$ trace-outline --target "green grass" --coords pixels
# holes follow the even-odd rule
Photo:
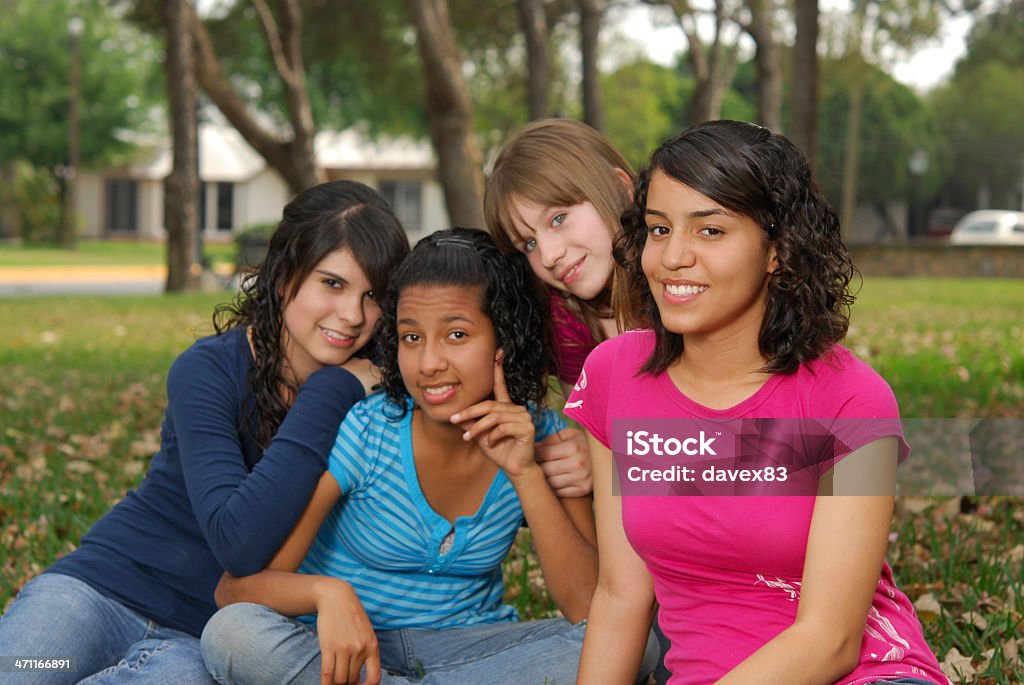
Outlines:
[[[0,300],[0,487],[0,607],[4,607],[24,582],[75,546],[90,524],[140,481],[158,444],[166,371],[173,358],[196,337],[211,332],[210,313],[225,293],[183,296],[107,297],[38,297]],[[873,279],[866,282],[854,311],[848,346],[883,374],[893,386],[905,417],[1022,417],[1024,413],[1024,281],[978,281]],[[1024,649],[1024,510],[1018,497],[901,498],[893,525],[889,558],[899,584],[920,607],[926,636],[941,662],[954,650],[969,657],[975,673],[961,682],[988,685],[1015,683],[1022,664],[1012,655]],[[524,618],[551,615],[554,610],[527,544],[519,544],[506,565],[507,597]]]
[[[0,245],[0,267],[81,266],[102,266],[161,265],[166,262],[166,249],[163,243],[103,240],[99,241],[80,241],[74,251],[51,246],[35,245]],[[233,263],[235,251],[234,243],[205,243],[204,250],[206,257],[213,263]]]
[[[885,377],[893,388],[904,417],[917,418],[988,417],[1022,417],[1024,397],[1024,281],[965,279],[875,279],[866,280],[853,310],[852,321],[846,345]]]

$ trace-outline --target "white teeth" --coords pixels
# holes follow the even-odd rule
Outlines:
[[[692,296],[703,292],[707,290],[708,286],[700,286],[684,284],[685,285],[678,285],[666,284],[666,289],[670,294],[678,296]]]
[[[323,328],[321,329],[325,334],[326,336],[332,339],[343,341],[353,339],[353,336],[346,336],[329,329]]]
[[[424,393],[428,395],[441,395],[452,390],[455,386],[450,384],[443,386],[428,388],[424,388]]]

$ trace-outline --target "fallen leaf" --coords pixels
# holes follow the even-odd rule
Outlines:
[[[913,604],[916,612],[922,621],[933,621],[938,619],[942,611],[941,605],[933,593],[926,593],[918,598]]]
[[[1002,644],[1002,653],[1005,660],[1011,662],[1016,659],[1017,659],[1019,651],[1019,644],[1017,638],[1010,638]]]
[[[950,649],[940,665],[941,672],[955,682],[962,683],[969,683],[978,674],[971,662],[971,657],[962,655],[955,647]]]
[[[961,620],[981,630],[985,630],[987,628],[988,624],[984,617],[980,614],[973,611],[964,613],[961,617]]]
[[[75,473],[82,474],[92,473],[95,469],[94,465],[90,462],[78,459],[70,460],[65,464],[65,470]]]
[[[899,512],[915,515],[923,512],[935,506],[937,502],[936,498],[914,497],[901,497],[897,498],[897,508]]]

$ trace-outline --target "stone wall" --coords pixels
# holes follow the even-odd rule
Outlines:
[[[864,276],[896,276],[968,278],[1024,278],[1024,246],[1004,245],[983,246],[918,243],[906,244],[851,245],[850,249],[854,262]]]

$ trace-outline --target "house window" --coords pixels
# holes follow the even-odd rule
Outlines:
[[[230,231],[233,227],[233,199],[234,183],[221,182],[217,184],[217,214],[216,229],[223,231]]]
[[[138,182],[131,179],[119,179],[111,178],[106,181],[106,197],[107,231],[136,233],[138,229]]]
[[[420,231],[422,224],[422,201],[421,196],[422,186],[419,182],[397,181],[381,181],[379,185],[380,192],[390,205],[407,232],[415,233]]]

